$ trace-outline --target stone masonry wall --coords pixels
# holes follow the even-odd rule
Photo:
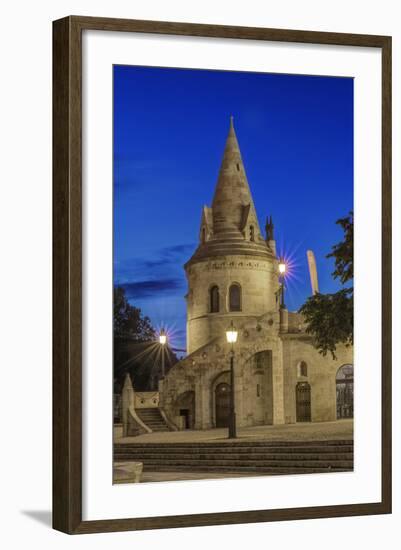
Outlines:
[[[256,316],[260,316],[269,311],[277,311],[278,304],[276,298],[278,287],[277,271],[274,262],[264,258],[260,259],[243,255],[244,256],[226,256],[190,265],[187,269],[187,275],[189,291],[187,297],[187,347],[190,354],[207,343],[215,337],[221,337],[228,325],[228,318],[236,323],[236,318],[242,318],[250,320]],[[238,283],[242,290],[242,307],[240,312],[230,312],[228,300],[229,286],[234,283]],[[219,287],[220,303],[220,311],[216,313],[210,313],[209,289],[215,284]]]
[[[345,364],[353,364],[353,347],[339,346],[336,352],[336,359],[333,359],[330,353],[325,356],[321,355],[313,346],[311,338],[304,334],[294,335],[288,334],[283,337],[283,362],[285,385],[284,395],[285,405],[285,422],[290,423],[296,422],[296,386],[298,382],[308,382],[311,387],[311,418],[312,422],[332,421],[336,420],[336,375],[339,368]],[[302,360],[307,364],[307,376],[300,376],[296,368]]]

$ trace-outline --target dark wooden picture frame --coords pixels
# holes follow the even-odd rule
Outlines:
[[[391,37],[273,29],[114,19],[71,16],[53,22],[53,301],[53,528],[71,534],[243,523],[380,514],[391,513]],[[82,263],[82,215],[81,150],[82,98],[81,80],[82,64],[82,32],[87,29],[204,37],[211,37],[380,48],[382,56],[382,449],[382,496],[379,502],[282,509],[245,511],[157,517],[141,517],[126,519],[82,520]]]

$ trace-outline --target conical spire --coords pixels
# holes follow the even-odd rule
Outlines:
[[[224,234],[233,236],[243,231],[244,227],[247,223],[253,225],[255,235],[260,235],[260,230],[253,201],[247,179],[236,134],[234,127],[233,118],[231,115],[229,129],[215,192],[212,204],[213,216],[213,227],[215,236]]]
[[[231,115],[229,130],[211,208],[203,212],[201,221],[200,244],[192,257],[186,265],[205,258],[237,254],[273,258],[273,254],[261,233],[239,146],[233,123],[233,119]]]

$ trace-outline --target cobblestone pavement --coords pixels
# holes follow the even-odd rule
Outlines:
[[[353,419],[347,419],[331,422],[294,424],[257,426],[244,428],[238,428],[237,432],[238,436],[237,441],[263,440],[282,441],[306,441],[340,439],[353,439]],[[221,442],[227,439],[227,429],[223,428],[207,430],[189,430],[174,432],[155,432],[134,437],[130,437],[122,438],[122,428],[119,426],[114,429],[114,441],[117,443],[145,443],[202,442]]]

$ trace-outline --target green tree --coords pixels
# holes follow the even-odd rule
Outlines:
[[[344,240],[332,247],[332,252],[325,257],[330,258],[334,258],[335,262],[335,270],[332,274],[334,278],[339,278],[342,284],[346,283],[353,280],[353,231],[354,225],[353,212],[351,211],[347,217],[337,220],[336,224],[341,226],[344,232]]]
[[[335,352],[338,344],[343,344],[348,346],[353,344],[353,286],[349,284],[353,279],[353,211],[347,217],[339,219],[336,223],[341,226],[344,232],[344,239],[332,247],[332,251],[325,257],[334,259],[335,269],[332,274],[335,279],[339,279],[344,286],[348,282],[348,286],[333,294],[324,294],[318,293],[308,298],[304,305],[299,310],[304,316],[307,327],[305,331],[313,336],[315,346],[324,357],[329,351],[333,358],[336,358]]]
[[[115,337],[120,338],[130,337],[131,340],[138,342],[147,342],[155,339],[156,331],[152,326],[149,317],[143,317],[140,309],[133,306],[127,300],[123,287],[115,287],[113,299],[113,328]]]
[[[126,373],[129,373],[134,384],[135,389],[139,391],[148,391],[156,388],[160,365],[160,346],[157,341],[157,335],[149,317],[142,315],[141,309],[129,304],[123,287],[115,287],[113,299],[113,339],[114,393],[120,394]],[[169,346],[166,346],[166,372],[177,362],[177,358]]]

